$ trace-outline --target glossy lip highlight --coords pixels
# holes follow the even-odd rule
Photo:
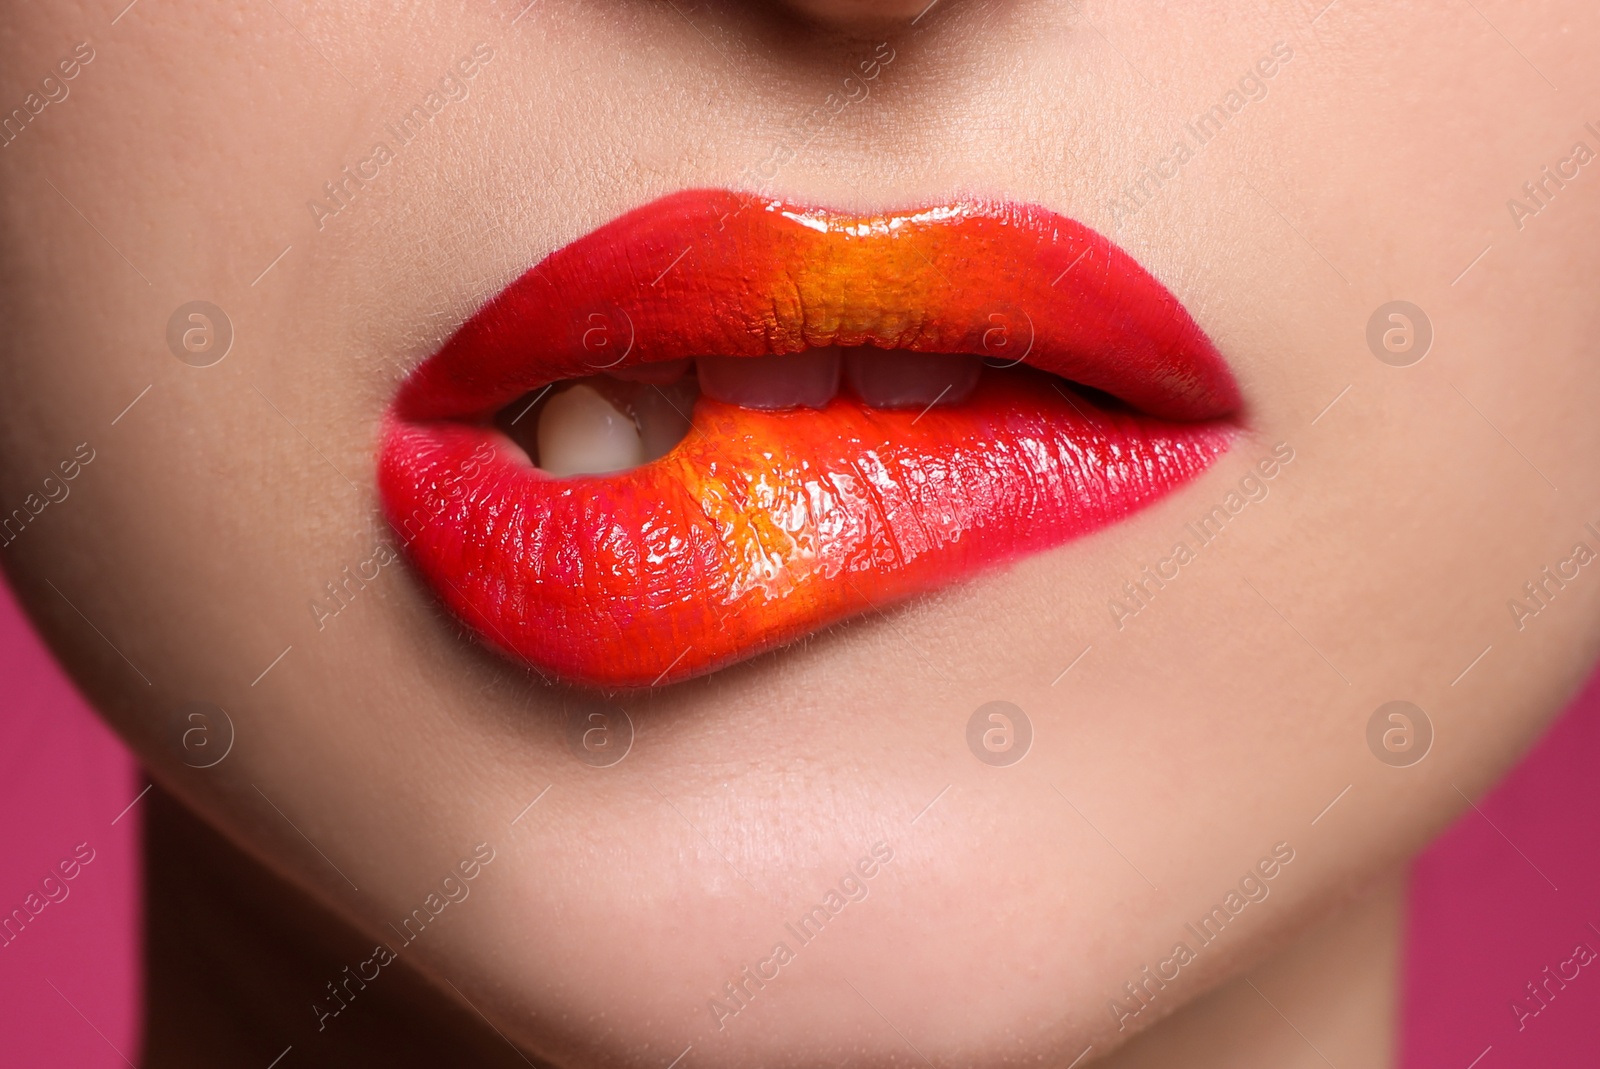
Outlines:
[[[384,506],[412,561],[444,601],[491,645],[566,680],[605,687],[648,686],[701,674],[827,625],[1097,529],[1153,501],[1205,468],[1231,441],[1239,393],[1217,350],[1169,292],[1105,237],[1041,207],[973,202],[861,217],[719,191],[689,191],[651,202],[550,255],[487,304],[405,382],[387,420],[379,477]],[[1115,396],[1138,412],[1107,408],[1041,377],[988,375],[964,405],[915,412],[873,410],[842,394],[821,412],[756,412],[700,398],[689,437],[663,459],[613,476],[554,479],[533,468],[486,417],[530,389],[610,367],[705,355],[758,356],[832,344],[980,354],[1030,365]]]

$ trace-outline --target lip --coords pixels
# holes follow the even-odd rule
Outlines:
[[[1168,289],[1101,234],[1039,206],[973,201],[878,215],[851,215],[724,191],[694,189],[650,202],[554,252],[487,303],[404,382],[386,418],[378,481],[385,512],[415,566],[450,609],[490,645],[561,680],[609,688],[652,686],[705,673],[821,628],[1092,532],[1153,502],[1205,469],[1233,440],[1239,389],[1216,348]],[[995,367],[1019,362],[1113,396],[1123,404],[1104,406],[1040,377],[989,375],[961,406],[876,411],[841,393],[824,411],[757,412],[700,397],[689,436],[665,457],[622,474],[555,479],[537,470],[488,420],[494,411],[549,382],[684,356],[761,356],[832,344],[988,355]]]

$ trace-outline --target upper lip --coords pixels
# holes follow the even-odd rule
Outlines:
[[[619,218],[556,252],[493,298],[404,383],[395,410],[403,418],[420,420],[480,416],[541,385],[619,366],[704,355],[755,356],[837,345],[971,353],[1027,364],[1110,394],[1152,416],[1193,421],[1232,414],[1240,404],[1237,386],[1215,346],[1171,294],[1123,251],[1097,232],[1038,206],[970,201],[918,211],[851,217],[720,190],[688,190]]]
[[[611,687],[649,685],[703,673],[870,607],[934,587],[996,562],[1049,548],[1132,513],[1203,470],[1231,441],[1240,393],[1219,352],[1170,292],[1121,249],[1089,228],[1038,206],[972,201],[896,213],[850,215],[717,190],[691,190],[646,204],[553,253],[488,302],[403,383],[389,415],[378,477],[386,514],[436,593],[485,640],[525,662],[571,680]],[[1098,406],[1074,391],[1038,392],[1022,381],[996,376],[961,405],[926,412],[876,411],[840,394],[826,409],[804,413],[756,412],[701,397],[695,432],[661,460],[610,476],[555,479],[532,467],[489,420],[495,411],[541,385],[627,365],[689,357],[755,357],[836,345],[984,355],[997,367],[1021,361],[1122,401]]]

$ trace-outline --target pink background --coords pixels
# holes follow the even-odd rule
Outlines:
[[[1455,824],[1416,863],[1410,893],[1411,920],[1406,949],[1404,1069],[1465,1069],[1482,1055],[1475,1069],[1562,1069],[1600,1065],[1600,958],[1555,993],[1539,1014],[1519,1023],[1511,1001],[1521,995],[1531,1009],[1540,1005],[1526,997],[1525,984],[1542,980],[1545,966],[1555,972],[1581,942],[1600,953],[1600,753],[1600,676],[1598,672],[1545,738],[1498,788]]]
[[[1600,959],[1585,968],[1520,1028],[1510,1003],[1549,966],[1554,972],[1580,942],[1600,950],[1600,797],[1595,766],[1600,759],[1600,678],[1598,674],[1545,740],[1511,776],[1439,840],[1416,865],[1410,895],[1402,1065],[1407,1069],[1545,1069],[1600,1064]],[[18,613],[8,587],[0,585],[0,739],[0,915],[20,906],[76,844],[87,841],[96,852],[61,903],[48,905],[0,955],[0,1062],[9,1067],[115,1067],[136,1062],[138,1053],[138,804],[117,818],[144,786],[128,753],[91,713]]]
[[[111,824],[143,788],[136,767],[118,740],[92,714],[17,610],[8,585],[0,581],[0,842],[0,917],[22,907],[29,894],[44,895],[39,884],[80,843],[87,842],[96,855],[68,884],[68,897],[45,907],[10,944],[0,948],[0,1064],[12,1069],[39,1067],[121,1067],[138,1061],[138,805]]]

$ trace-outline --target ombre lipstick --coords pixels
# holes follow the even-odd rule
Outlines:
[[[379,477],[384,508],[412,563],[451,610],[491,646],[566,681],[610,688],[650,686],[706,673],[831,624],[1100,528],[1148,504],[1206,468],[1231,442],[1240,395],[1222,357],[1171,293],[1104,236],[1041,207],[976,201],[877,215],[852,215],[723,191],[687,191],[649,203],[553,253],[493,298],[405,381],[386,419]]]

